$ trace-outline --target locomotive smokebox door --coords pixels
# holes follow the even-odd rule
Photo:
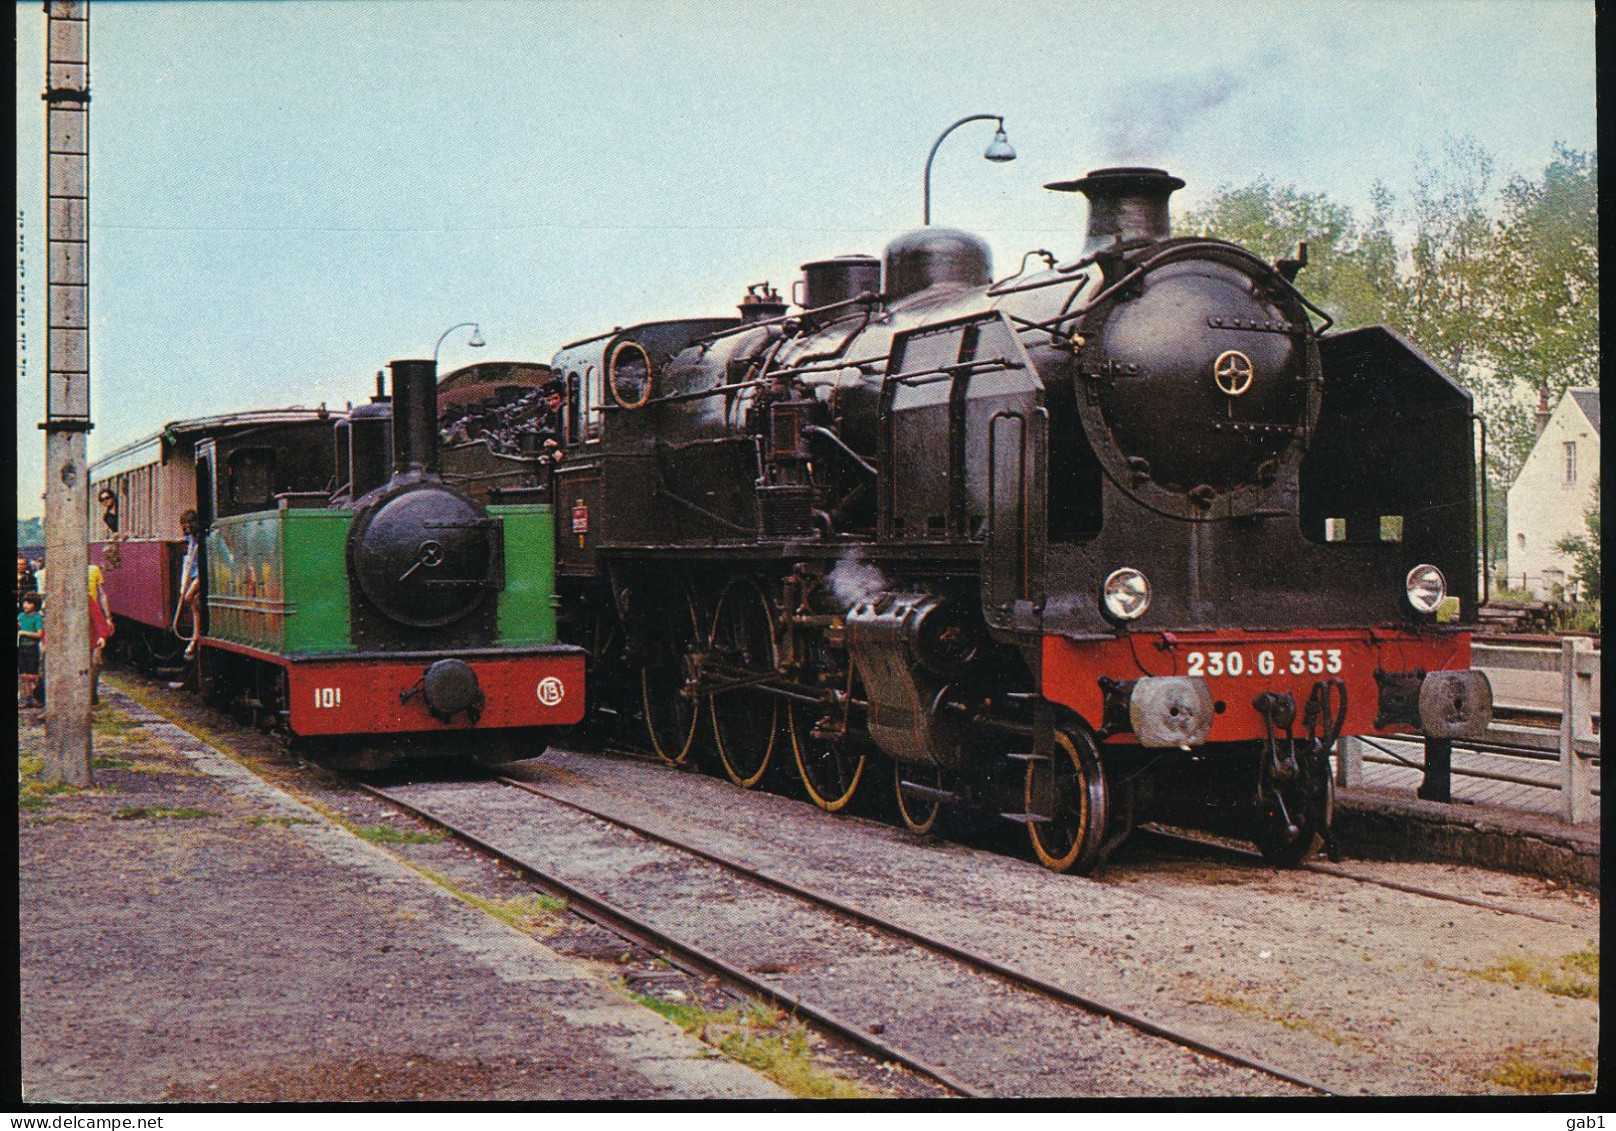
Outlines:
[[[435,483],[413,485],[361,513],[351,536],[350,555],[359,587],[376,608],[398,624],[424,628],[448,626],[470,614],[497,585],[498,523],[483,517],[470,500]]]

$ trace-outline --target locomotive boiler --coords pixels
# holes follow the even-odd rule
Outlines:
[[[967,232],[929,227],[894,239],[880,259],[858,254],[804,264],[793,309],[765,284],[752,286],[737,318],[677,320],[622,328],[566,347],[552,361],[567,390],[567,456],[553,475],[566,629],[595,650],[596,672],[622,672],[617,713],[637,715],[655,752],[678,764],[706,745],[735,783],[752,787],[788,758],[808,795],[826,810],[842,809],[881,762],[906,825],[925,832],[949,806],[1023,823],[1037,858],[1053,870],[1092,870],[1144,816],[1192,811],[1236,817],[1272,862],[1296,863],[1331,826],[1330,752],[1339,735],[1419,733],[1436,749],[1486,728],[1491,689],[1470,666],[1465,618],[1477,608],[1474,420],[1467,392],[1384,327],[1337,333],[1295,285],[1306,251],[1272,264],[1227,241],[1171,235],[1168,199],[1183,182],[1156,168],[1110,168],[1046,187],[1089,199],[1083,245],[1068,262],[1041,250],[995,282],[987,244]]]

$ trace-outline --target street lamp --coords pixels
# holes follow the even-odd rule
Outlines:
[[[480,328],[476,322],[462,322],[450,327],[441,334],[435,346],[433,358],[434,371],[436,371],[439,353],[446,338],[456,330],[467,327],[472,328],[472,334],[467,343],[470,347],[480,348],[486,345],[480,334]]]
[[[983,155],[986,160],[997,162],[1007,162],[1015,159],[1016,154],[1005,133],[1002,116],[994,114],[975,114],[959,119],[943,131],[931,148],[925,167],[923,221],[924,225],[930,225],[930,205],[931,195],[930,182],[933,159],[943,140],[959,126],[975,120],[993,120],[997,122],[997,128],[993,138]]]

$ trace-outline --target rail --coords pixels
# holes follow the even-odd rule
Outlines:
[[[1558,715],[1558,728],[1534,727],[1495,721],[1480,740],[1452,744],[1463,750],[1514,755],[1533,762],[1555,761],[1559,771],[1551,780],[1455,765],[1452,774],[1557,789],[1561,795],[1560,814],[1568,823],[1580,824],[1592,821],[1596,773],[1594,765],[1601,757],[1601,737],[1596,727],[1600,688],[1600,655],[1589,638],[1573,637],[1562,640],[1558,649],[1476,642],[1472,647],[1472,661],[1495,685],[1495,705],[1503,709]],[[1337,781],[1343,788],[1362,784],[1363,763],[1398,764],[1425,769],[1429,786],[1433,768],[1402,756],[1391,746],[1419,740],[1343,738],[1338,758]],[[1445,781],[1439,795],[1446,794]]]

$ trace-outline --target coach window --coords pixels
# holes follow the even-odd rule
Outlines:
[[[274,451],[266,448],[244,448],[231,454],[226,465],[226,476],[229,496],[234,506],[263,506],[271,503],[273,490]]]

